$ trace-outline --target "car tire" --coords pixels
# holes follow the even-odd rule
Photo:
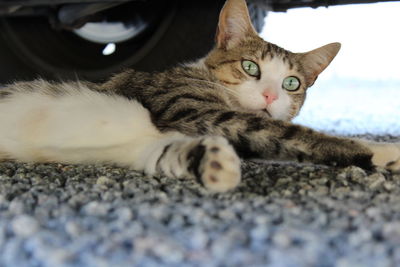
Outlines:
[[[81,79],[93,81],[101,81],[122,69],[130,67],[143,71],[159,71],[175,65],[180,62],[190,62],[205,55],[213,46],[216,27],[220,10],[224,4],[225,0],[203,1],[193,1],[177,0],[168,2],[168,6],[162,7],[162,15],[149,32],[133,40],[128,40],[117,44],[117,48],[114,54],[107,56],[101,55],[104,45],[85,40],[70,31],[64,30],[55,30],[46,17],[24,18],[3,18],[0,22],[0,65],[5,66],[0,73],[0,83],[7,83],[17,80],[28,80],[40,77],[53,80],[71,80]],[[263,19],[257,9],[251,8],[252,19],[259,31],[263,24]]]

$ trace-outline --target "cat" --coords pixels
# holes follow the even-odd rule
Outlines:
[[[195,179],[211,191],[222,192],[235,188],[241,180],[240,157],[279,160],[292,160],[340,166],[354,165],[367,169],[379,166],[395,171],[400,171],[400,144],[372,143],[365,141],[330,136],[290,122],[298,113],[304,102],[307,90],[338,53],[341,44],[332,43],[305,53],[293,53],[261,39],[252,26],[245,0],[227,0],[220,14],[217,30],[215,47],[203,58],[193,63],[181,65],[159,73],[145,73],[130,69],[115,75],[105,82],[96,84],[87,82],[56,83],[42,80],[9,84],[0,93],[0,159],[27,162],[96,163],[111,163],[152,174],[160,172],[169,177],[188,178]]]

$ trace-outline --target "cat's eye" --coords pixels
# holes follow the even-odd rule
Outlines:
[[[300,82],[298,78],[293,76],[289,76],[284,79],[282,85],[283,88],[289,91],[294,91],[298,90],[300,86]]]
[[[254,77],[258,77],[260,76],[260,72],[259,67],[255,62],[248,60],[243,60],[242,63],[242,67],[245,72],[249,75]]]

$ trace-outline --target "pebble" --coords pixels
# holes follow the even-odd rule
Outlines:
[[[116,183],[115,182],[114,180],[109,178],[106,176],[100,176],[98,179],[97,177],[96,184],[101,185],[111,186]]]
[[[190,241],[190,247],[195,250],[200,250],[205,249],[209,241],[209,237],[208,237],[207,233],[200,229],[195,229],[194,231],[189,234],[190,238],[189,243]]]
[[[90,202],[83,207],[83,211],[88,215],[97,216],[105,216],[108,212],[108,205],[95,201],[91,201],[93,202]]]
[[[384,236],[388,239],[393,241],[398,244],[400,244],[400,221],[395,221],[397,222],[389,222],[384,224],[383,227],[383,236]]]
[[[48,257],[46,260],[48,266],[65,266],[71,261],[73,257],[72,253],[65,249],[61,249],[60,248],[56,249],[50,249],[48,252]]]
[[[28,215],[19,215],[13,219],[11,223],[12,228],[15,235],[23,237],[28,237],[34,234],[39,230],[40,226],[36,219]]]
[[[65,231],[74,238],[79,237],[79,236],[83,231],[83,229],[75,222],[74,221],[70,221],[65,224]]]
[[[15,199],[10,202],[8,209],[12,214],[23,214],[24,212],[25,206],[23,202]]]
[[[287,233],[283,232],[279,232],[275,234],[272,239],[274,244],[278,246],[279,247],[284,248],[288,248],[291,244],[292,243],[291,236]]]
[[[365,178],[367,175],[366,171],[359,167],[353,166],[349,166],[351,167],[346,168],[345,172],[346,171],[349,177],[355,181],[361,181],[361,179]]]
[[[0,195],[0,208],[5,208],[9,203],[6,198],[5,195],[1,194]]]
[[[132,220],[133,216],[132,212],[129,208],[125,207],[118,208],[115,212],[119,220],[127,222]]]
[[[325,195],[329,192],[329,188],[325,186],[318,186],[315,191],[315,193],[321,195]]]
[[[386,181],[383,183],[383,187],[388,191],[391,191],[395,189],[396,187],[396,185],[395,184],[391,182]]]
[[[348,187],[347,187],[341,186],[343,187],[339,187],[334,190],[335,195],[336,194],[344,193],[348,193],[352,190]]]
[[[144,178],[141,173],[115,167],[98,165],[75,165],[0,163],[0,266],[130,266],[133,262],[139,266],[266,266],[319,266],[322,262],[327,266],[386,266],[389,262],[399,262],[400,226],[398,222],[400,187],[400,176],[381,170],[371,173],[356,167],[349,167],[344,169],[288,163],[260,162],[243,161],[244,181],[237,190],[223,194],[211,194],[194,181],[170,179],[162,176]]]
[[[381,173],[375,173],[373,174],[368,176],[366,179],[368,182],[368,187],[373,190],[375,190],[381,188],[386,180],[384,175]]]
[[[250,235],[252,240],[254,241],[258,241],[265,242],[269,236],[269,231],[267,227],[265,226],[256,226],[250,230]]]

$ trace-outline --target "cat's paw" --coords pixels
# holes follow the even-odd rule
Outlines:
[[[386,165],[386,168],[395,173],[400,173],[400,157],[398,160],[390,162]]]
[[[205,187],[215,192],[225,192],[236,187],[240,183],[241,177],[240,160],[233,148],[224,137],[207,137],[202,143],[206,149],[203,159],[201,169],[201,180]]]
[[[374,153],[372,159],[373,164],[377,166],[386,168],[394,172],[400,172],[400,144],[398,143],[386,143],[378,144],[380,143],[375,143],[371,145],[369,145],[369,147],[373,152]]]

